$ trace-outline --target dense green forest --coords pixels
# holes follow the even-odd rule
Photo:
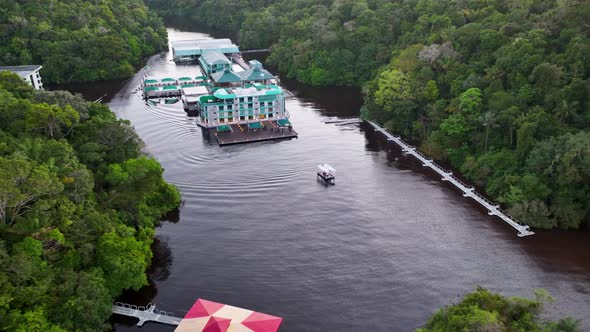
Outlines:
[[[272,47],[269,61],[287,76],[312,85],[363,85],[366,98],[363,115],[381,122],[391,131],[419,144],[424,152],[461,170],[466,177],[484,189],[488,195],[506,205],[515,218],[537,228],[582,228],[590,223],[590,79],[590,27],[587,22],[590,12],[590,0],[531,0],[515,1],[478,0],[468,1],[442,0],[359,0],[238,1],[226,6],[225,1],[147,0],[149,5],[163,9],[169,15],[188,13],[195,22],[213,27],[240,28],[241,46],[247,48]],[[235,6],[243,7],[245,12],[236,13]]]
[[[179,204],[179,192],[164,181],[159,163],[141,152],[141,142],[127,121],[120,120],[104,105],[86,102],[81,98],[62,91],[35,91],[17,76],[3,71],[0,76],[0,296],[0,331],[93,331],[109,329],[105,322],[110,317],[112,300],[126,288],[137,289],[147,284],[146,269],[150,263],[154,228],[161,216]]]
[[[545,291],[541,289],[535,291],[535,300],[518,297],[508,298],[496,293],[491,292],[479,287],[473,292],[468,294],[458,303],[447,306],[437,311],[424,327],[416,330],[416,332],[470,331],[494,331],[517,332],[523,331],[532,332],[574,332],[579,330],[579,322],[571,318],[563,318],[556,322],[547,321],[540,318],[544,305],[552,301],[551,296]]]
[[[212,29],[221,32],[233,34],[238,32],[246,16],[257,9],[265,7],[276,1],[270,0],[144,0],[148,6],[157,10],[159,14],[167,21],[174,22],[180,19],[189,21],[204,27]]]
[[[43,68],[41,73],[45,83],[62,83],[103,80],[129,77],[135,73],[134,66],[139,65],[142,59],[159,51],[166,47],[167,35],[161,19],[146,7],[142,0],[105,0],[95,1],[73,0],[19,0],[0,0],[0,65],[42,64]]]

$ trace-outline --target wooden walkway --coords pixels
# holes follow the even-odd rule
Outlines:
[[[263,121],[262,123],[266,128],[254,129],[248,129],[246,125],[242,125],[232,124],[231,127],[232,131],[228,132],[214,133],[216,139],[219,145],[228,145],[264,141],[270,140],[285,139],[297,138],[298,134],[295,130],[284,127],[278,127],[275,121]]]
[[[112,313],[126,316],[138,318],[139,320],[136,326],[142,326],[146,322],[151,321],[166,324],[178,326],[183,318],[174,317],[172,313],[164,311],[157,310],[155,305],[150,304],[147,306],[139,306],[118,302],[112,306]]]
[[[387,137],[388,141],[394,142],[399,145],[404,153],[412,155],[421,161],[424,167],[429,167],[440,175],[442,176],[442,181],[447,181],[462,191],[464,197],[470,197],[487,209],[489,215],[496,216],[518,231],[518,236],[522,237],[534,234],[527,225],[522,225],[518,223],[508,214],[502,210],[498,204],[489,200],[482,195],[475,191],[475,188],[464,183],[456,177],[455,177],[451,171],[446,170],[429,158],[421,153],[414,147],[408,144],[399,137],[393,135],[372,121],[367,121],[375,130],[380,132]]]
[[[238,53],[242,54],[253,53],[270,52],[270,49],[253,49],[251,50],[247,50],[241,51]]]
[[[329,120],[325,121],[326,124],[334,124],[337,126],[341,126],[353,124],[356,124],[364,122],[365,121],[359,118],[339,118],[341,119]]]
[[[250,69],[250,65],[238,54],[234,54],[232,57],[232,62],[237,64],[245,70],[246,70]]]

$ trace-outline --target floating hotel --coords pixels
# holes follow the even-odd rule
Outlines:
[[[289,118],[289,114],[285,109],[285,93],[278,83],[278,79],[264,68],[257,59],[247,62],[240,56],[239,48],[228,39],[212,39],[210,40],[194,40],[172,41],[173,58],[176,63],[190,61],[198,63],[203,76],[188,76],[177,78],[146,78],[143,83],[144,98],[166,98],[166,103],[172,103],[182,99],[183,107],[187,112],[198,111],[197,124],[212,134],[220,145],[225,145],[267,140],[291,138],[298,136],[292,128]]]

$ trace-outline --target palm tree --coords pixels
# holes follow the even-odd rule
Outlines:
[[[487,112],[480,116],[480,121],[485,128],[485,137],[484,150],[484,154],[487,154],[488,144],[488,140],[489,136],[490,128],[495,127],[497,127],[497,120],[495,115],[490,112]]]

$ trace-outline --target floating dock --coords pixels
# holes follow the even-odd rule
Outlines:
[[[205,80],[209,79],[205,76],[187,77],[173,78],[169,77],[160,79],[152,78],[146,78],[142,84],[143,90],[143,99],[170,97],[180,97],[183,93],[184,89],[204,86],[205,87],[212,86]]]
[[[462,191],[464,197],[470,197],[487,209],[489,215],[498,217],[513,228],[518,231],[518,237],[524,237],[534,234],[527,225],[522,225],[518,223],[508,214],[502,210],[498,204],[489,200],[482,195],[475,191],[475,188],[464,183],[453,175],[451,171],[446,170],[429,158],[421,153],[414,147],[408,144],[399,137],[393,135],[372,121],[367,121],[373,128],[387,137],[388,141],[394,142],[402,148],[403,153],[409,154],[420,160],[424,167],[429,167],[440,175],[443,181],[447,181]]]
[[[228,125],[214,129],[209,129],[216,139],[219,146],[256,142],[272,140],[277,140],[297,138],[298,136],[297,132],[292,127],[286,126],[281,126],[278,121],[263,121],[248,125],[234,124]]]
[[[139,319],[137,326],[141,326],[145,323],[149,321],[178,326],[183,318],[175,317],[172,313],[158,310],[155,305],[149,304],[146,306],[139,306],[118,302],[112,306],[112,313]]]

